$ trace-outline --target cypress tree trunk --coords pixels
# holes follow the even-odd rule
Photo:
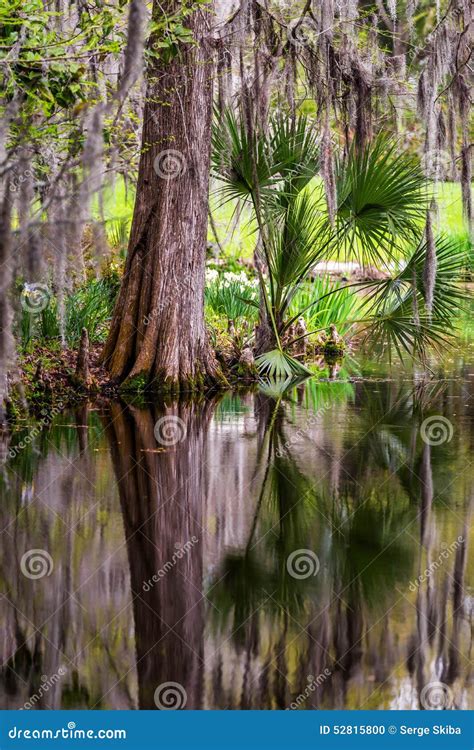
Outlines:
[[[160,696],[166,704],[166,694],[160,690],[169,682],[180,689],[170,691],[171,706],[184,708],[183,696],[187,697],[186,708],[200,709],[203,705],[204,624],[203,559],[205,540],[202,517],[204,502],[207,430],[216,403],[207,399],[200,402],[171,401],[165,410],[139,410],[131,407],[124,410],[120,404],[113,403],[106,423],[119,490],[129,560],[135,631],[139,709],[159,708]],[[159,431],[163,438],[175,436],[176,442],[162,452],[157,452],[157,426],[164,422]],[[184,478],[182,484],[175,481],[177,476]]]
[[[194,36],[195,44],[180,44],[177,54],[167,63],[162,58],[151,63],[149,67],[136,200],[125,272],[104,354],[104,360],[113,379],[132,387],[151,386],[175,391],[202,387],[205,383],[223,379],[207,340],[204,319],[204,283],[208,212],[213,68],[210,28],[211,14],[208,6],[195,11],[186,21]],[[155,18],[180,11],[180,0],[169,0],[163,4],[155,0],[153,12]]]

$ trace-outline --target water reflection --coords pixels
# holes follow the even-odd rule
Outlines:
[[[474,475],[471,463],[474,420],[473,375],[465,366],[461,377],[428,382],[403,380],[308,382],[287,390],[270,386],[255,392],[142,408],[118,402],[61,415],[48,430],[25,442],[27,431],[13,440],[1,483],[1,659],[0,684],[2,708],[157,708],[176,701],[185,708],[424,708],[440,700],[447,707],[467,707],[471,676],[469,667],[472,609],[468,556]],[[442,416],[454,426],[450,441],[431,445],[421,438],[420,427],[429,416]],[[41,549],[52,557],[52,570],[40,577],[25,575],[25,552]]]

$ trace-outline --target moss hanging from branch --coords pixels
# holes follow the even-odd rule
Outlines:
[[[431,208],[427,212],[425,232],[426,240],[426,249],[425,264],[423,272],[423,281],[424,287],[426,308],[429,316],[431,316],[433,306],[434,292],[436,281],[437,263],[436,248],[432,225]]]
[[[2,270],[0,277],[0,424],[4,422],[3,405],[8,392],[7,374],[15,359],[15,351],[12,330],[12,312],[10,302],[10,290],[12,279],[12,259],[11,255],[12,243],[11,223],[12,203],[11,181],[7,178],[0,206],[0,266]]]

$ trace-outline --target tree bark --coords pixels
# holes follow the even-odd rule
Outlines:
[[[216,402],[207,399],[201,403],[172,401],[167,407],[157,410],[140,410],[117,403],[112,404],[106,423],[119,490],[129,562],[131,591],[133,603],[139,709],[160,708],[161,691],[170,681],[185,691],[174,696],[182,708],[199,709],[203,707],[204,622],[203,561],[205,538],[202,516],[204,505],[207,431]],[[165,424],[176,426],[176,443],[160,449],[156,428],[163,419],[163,435],[168,435]]]
[[[92,379],[89,368],[89,340],[87,328],[82,328],[76,365],[76,370],[74,380],[77,385],[82,387],[89,388],[92,386]]]
[[[223,378],[208,342],[204,320],[204,285],[207,232],[212,104],[212,86],[213,66],[210,27],[211,14],[208,6],[198,9],[185,22],[193,33],[195,44],[180,44],[176,54],[169,63],[157,58],[149,68],[136,199],[125,273],[103,359],[113,379],[132,387],[148,386],[173,390],[193,389]],[[156,18],[179,11],[179,0],[168,0],[164,5],[155,0],[153,13]],[[151,36],[151,49],[156,40]]]

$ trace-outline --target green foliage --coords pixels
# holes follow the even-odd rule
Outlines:
[[[258,306],[258,290],[246,283],[240,280],[236,280],[226,281],[225,275],[219,275],[214,281],[206,285],[205,294],[205,303],[215,314],[225,316],[228,321],[238,321],[244,318],[250,322],[255,322],[257,318]]]
[[[280,348],[266,352],[257,357],[255,361],[261,375],[266,376],[271,379],[276,378],[292,378],[304,375],[312,375],[311,371],[295,359],[289,355]]]
[[[28,127],[27,113],[42,114],[48,118],[60,109],[68,109],[90,98],[90,88],[95,90],[96,85],[84,61],[85,54],[74,54],[74,49],[93,50],[95,54],[120,51],[115,29],[125,10],[123,6],[95,8],[93,16],[83,12],[76,28],[64,31],[60,25],[54,23],[56,12],[50,9],[40,0],[5,0],[0,9],[0,59],[11,47],[15,47],[15,55],[9,66],[10,75],[6,79],[5,95],[8,99],[21,92],[22,98],[22,113],[25,117],[23,125]]]
[[[110,290],[107,284],[102,280],[93,280],[84,287],[80,288],[68,298],[66,312],[66,336],[68,343],[72,346],[76,345],[80,339],[82,328],[87,328],[91,341],[104,341],[107,335],[108,323],[111,317],[113,304],[110,295]]]
[[[386,266],[407,246],[409,250],[420,234],[420,223],[424,218],[429,201],[426,181],[418,160],[407,152],[400,152],[394,140],[382,134],[360,151],[353,145],[347,158],[339,160],[336,173],[337,206],[336,219],[336,245],[339,251],[346,259],[354,257],[363,265],[372,263],[378,266]]]
[[[91,342],[104,341],[107,335],[109,322],[111,317],[117,289],[110,286],[109,282],[104,279],[97,280],[93,279],[65,298],[65,317],[64,326],[66,342],[70,346],[76,346],[80,339],[82,328],[86,328]],[[23,310],[20,319],[20,333],[22,346],[25,350],[33,340],[54,343],[60,340],[60,324],[57,299],[53,296],[45,309],[36,314]]]
[[[173,15],[168,12],[164,14],[161,10],[153,15],[150,25],[150,43],[145,52],[147,59],[159,58],[169,64],[180,52],[182,45],[190,45],[195,43],[192,30],[185,25],[187,19],[201,7],[209,6],[209,0],[182,0],[178,12]]]
[[[303,314],[309,331],[315,330],[326,329],[332,324],[336,325],[339,334],[343,336],[349,333],[354,324],[360,316],[359,312],[361,301],[352,288],[333,282],[327,277],[316,277],[314,281],[304,283],[299,289],[291,304],[289,312],[292,317]]]
[[[427,247],[424,241],[420,242],[401,272],[396,277],[360,285],[369,291],[364,300],[364,328],[372,346],[393,349],[402,357],[403,352],[423,356],[429,345],[439,348],[448,345],[460,313],[465,306],[468,296],[459,283],[466,263],[465,253],[453,239],[442,237],[436,242],[437,272],[431,313],[426,309],[425,292],[423,277]],[[414,314],[415,307],[417,311],[417,320]]]
[[[44,340],[50,340],[59,339],[60,333],[57,311],[57,305],[56,300],[52,299],[47,306],[40,314],[38,323],[39,333],[39,337]],[[35,316],[29,315],[28,317],[31,319]]]
[[[213,139],[213,163],[216,176],[222,183],[221,193],[224,200],[244,201],[252,204],[268,278],[259,272],[261,289],[269,322],[274,334],[275,350],[263,354],[256,360],[261,373],[285,377],[300,370],[301,365],[282,350],[281,337],[300,314],[309,310],[313,323],[319,308],[323,328],[329,322],[340,323],[332,317],[337,312],[346,318],[358,305],[349,301],[350,292],[332,288],[326,292],[324,314],[317,296],[314,300],[305,299],[300,290],[313,266],[334,254],[386,266],[402,253],[406,254],[420,234],[420,225],[427,209],[429,197],[421,168],[411,155],[399,152],[396,142],[382,135],[362,149],[351,148],[350,153],[339,158],[336,171],[337,199],[335,223],[331,224],[320,189],[318,197],[309,185],[318,168],[318,147],[312,123],[302,114],[294,124],[285,115],[279,114],[271,118],[267,132],[249,136],[244,122],[229,111],[215,124]],[[295,300],[298,293],[304,306],[298,310]],[[332,295],[336,295],[333,304],[329,301]]]
[[[126,217],[121,217],[116,219],[112,219],[106,222],[105,229],[108,241],[111,247],[119,252],[121,257],[125,256],[128,245],[130,230],[130,220]]]

